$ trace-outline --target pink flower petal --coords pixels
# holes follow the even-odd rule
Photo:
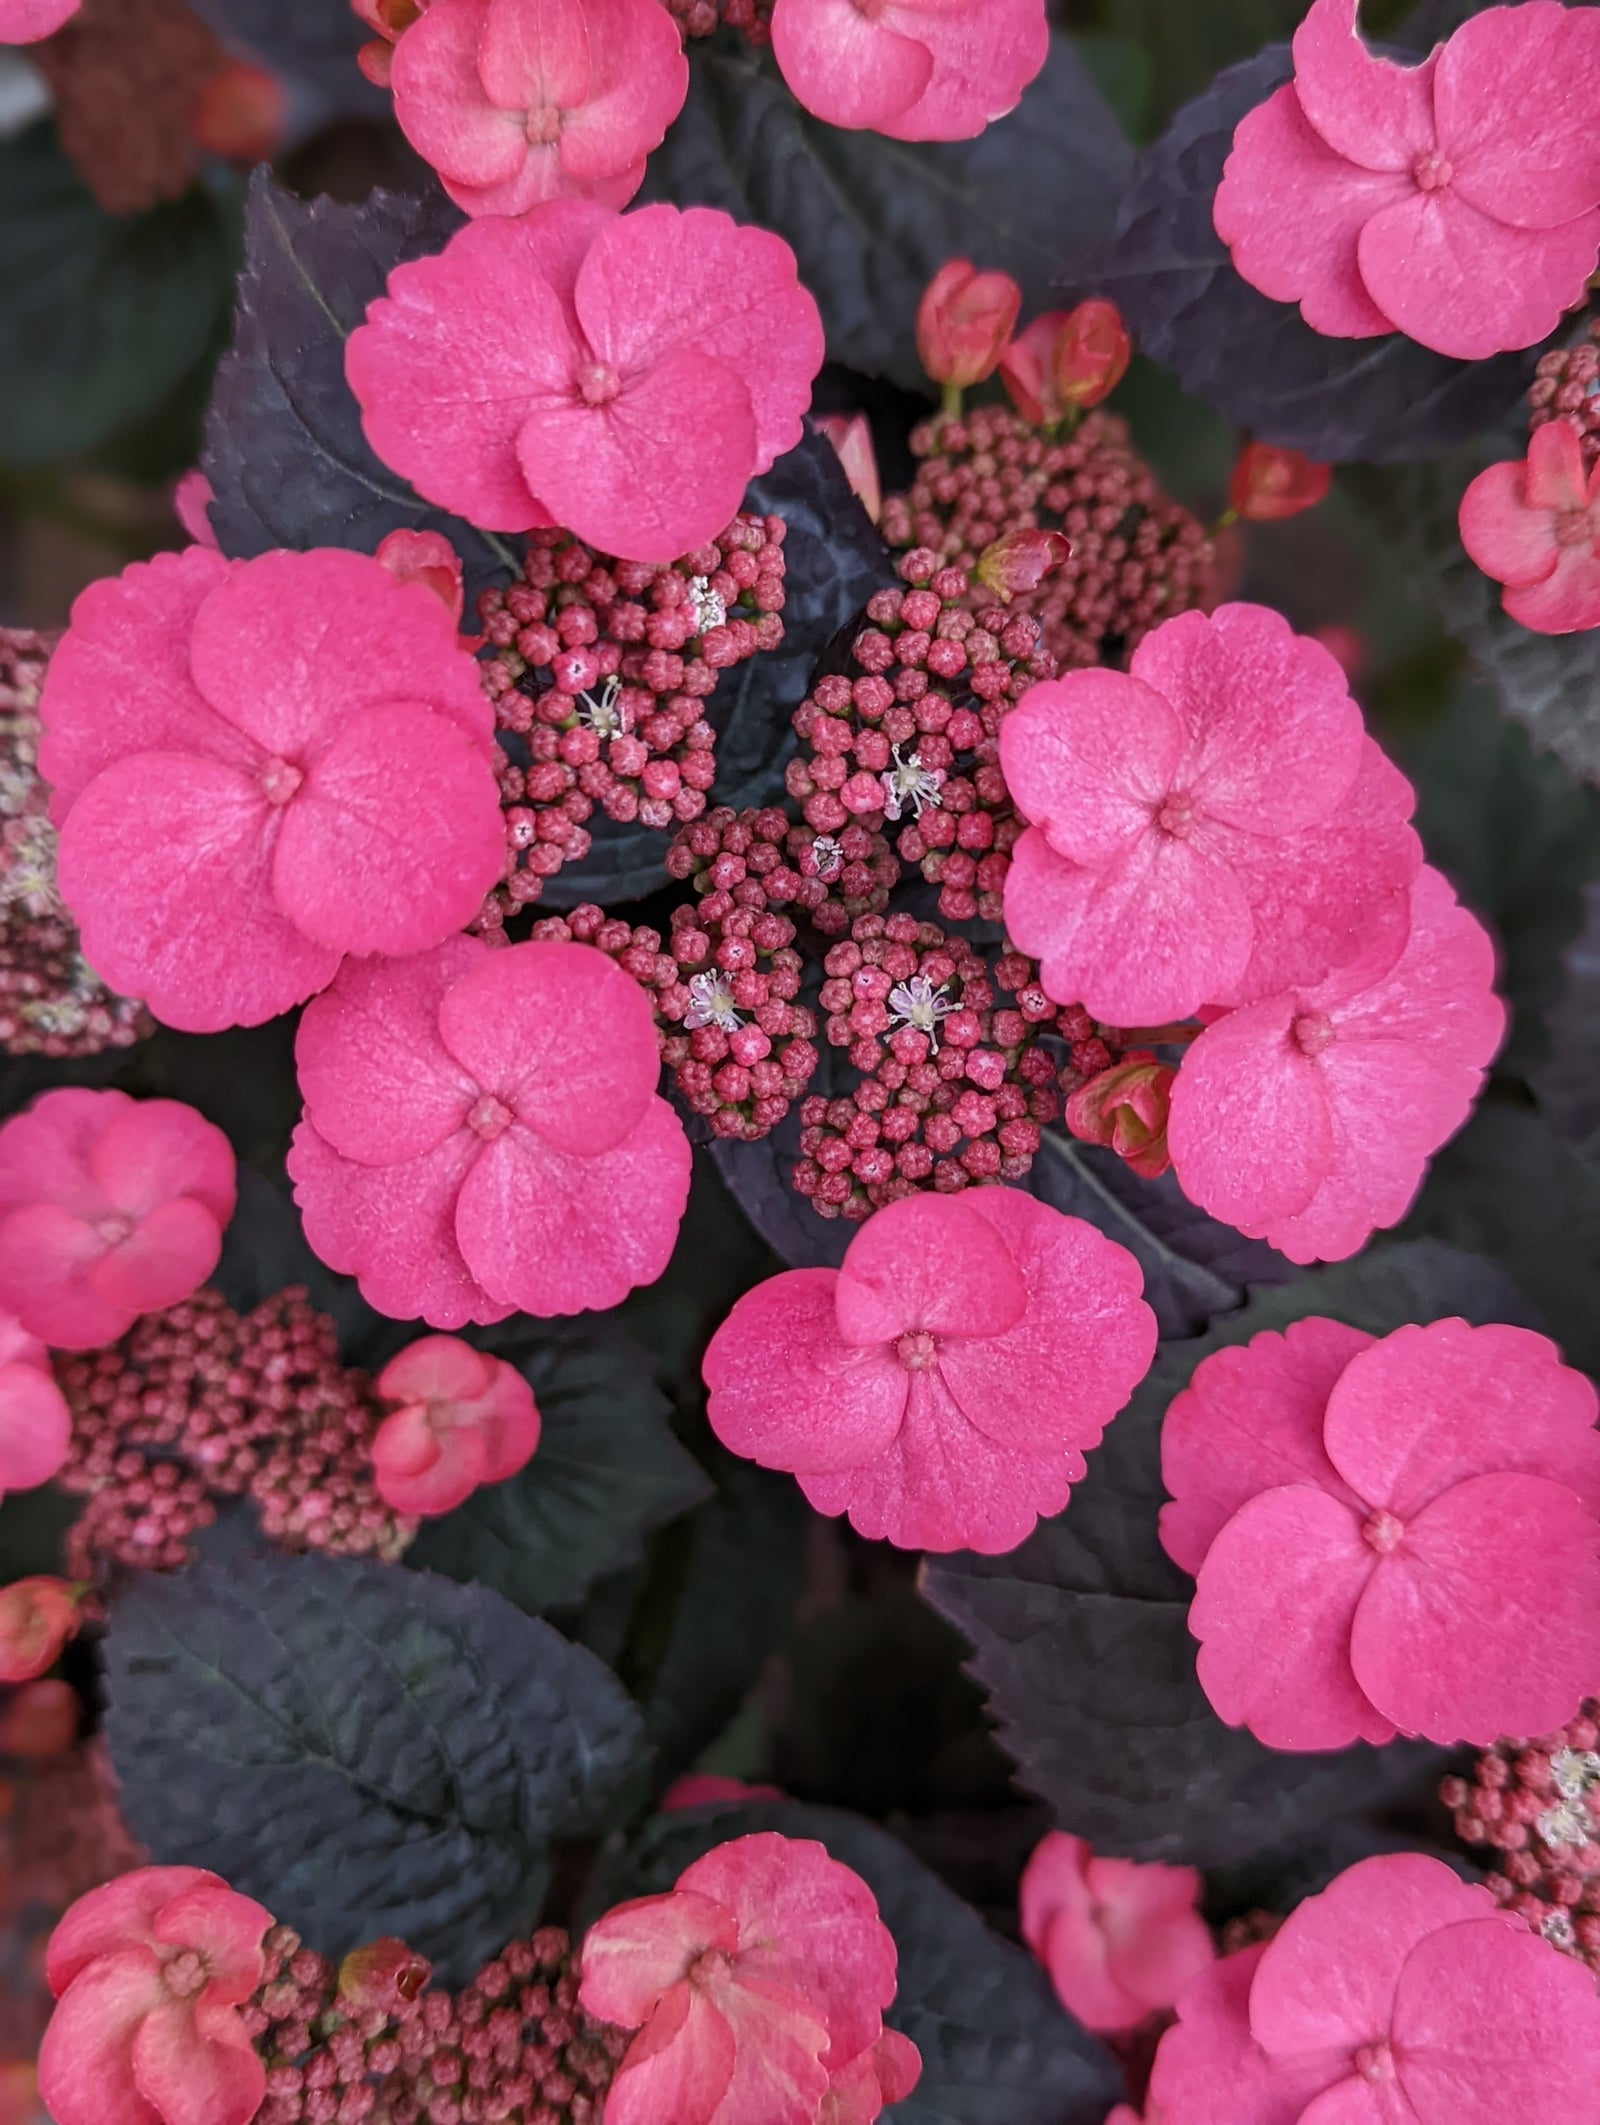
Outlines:
[[[1600,253],[1600,213],[1588,213],[1547,230],[1522,231],[1490,218],[1450,187],[1419,193],[1376,211],[1361,229],[1358,244],[1359,271],[1373,300],[1401,331],[1438,352],[1469,361],[1535,345],[1554,332],[1566,310],[1580,303]]]
[[[1007,787],[1024,818],[1043,830],[1055,852],[1075,864],[1101,868],[1131,849],[1151,831],[1151,820],[1169,791],[1183,750],[1183,732],[1171,704],[1150,685],[1113,670],[1084,670],[1032,686],[1000,724],[1000,759]]]
[[[1340,1748],[1360,1738],[1379,1743],[1393,1738],[1394,1726],[1364,1695],[1351,1670],[1350,1629],[1364,1589],[1379,1563],[1377,1553],[1363,1540],[1360,1519],[1336,1499],[1308,1486],[1295,1485],[1262,1493],[1245,1504],[1216,1535],[1199,1573],[1188,1624],[1201,1643],[1196,1670],[1211,1705],[1228,1725],[1244,1725],[1270,1748],[1292,1750]]]
[[[4,0],[0,7],[0,43],[23,45],[39,41],[55,32],[78,11],[82,0]]]
[[[1108,2032],[1133,2028],[1154,2010],[1172,2005],[1192,1978],[1215,1959],[1211,1937],[1196,1909],[1201,1881],[1193,1870],[1096,1858],[1080,1840],[1051,1832],[1034,1852],[1022,1877],[1020,1907],[1025,1939],[1045,1963],[1061,2002],[1088,2028]]]
[[[617,209],[627,204],[642,185],[645,169],[644,160],[625,166],[612,176],[584,180],[582,194],[575,190],[577,180],[567,172],[563,146],[570,137],[570,129],[564,125],[560,141],[529,146],[517,172],[502,184],[471,186],[451,178],[440,179],[452,201],[472,217],[522,217],[545,206],[580,199],[604,208]]]
[[[114,1119],[137,1112],[137,1103],[121,1091],[63,1087],[44,1092],[29,1108],[0,1125],[0,1205],[18,1205],[47,1200],[85,1220],[98,1220],[115,1207],[94,1175],[92,1161],[95,1147]]]
[[[732,1954],[739,1946],[739,1924],[731,1908],[710,1889],[698,1891],[680,1885],[670,1893],[631,1900],[609,1910],[589,1928],[582,1941],[580,2004],[594,2018],[632,2029],[646,2022],[661,2000],[709,1949]]]
[[[438,0],[411,24],[417,35],[406,34],[394,47],[391,76],[396,118],[415,150],[449,181],[475,186],[502,184],[520,172],[528,153],[525,126],[527,98],[510,95],[491,99],[479,70],[479,55],[490,16],[490,0]],[[519,13],[542,14],[541,0],[525,0]]]
[[[1122,1983],[1109,1967],[1107,1938],[1087,1911],[1064,1909],[1053,1918],[1047,1932],[1043,1960],[1060,2003],[1087,2029],[1099,2033],[1127,2032],[1145,2020],[1151,2010],[1145,2000]]]
[[[1193,1202],[1253,1237],[1261,1237],[1306,1207],[1324,1180],[1332,1154],[1333,1132],[1329,1095],[1318,1068],[1295,1035],[1296,998],[1283,996],[1241,1008],[1207,1027],[1186,1053],[1172,1091],[1167,1141],[1180,1183]]]
[[[501,109],[523,111],[548,107],[563,111],[583,105],[590,92],[594,41],[584,0],[488,0],[475,60],[485,92]]]
[[[61,1993],[38,2050],[39,2094],[57,2125],[167,2125],[164,2117],[136,2087],[132,2052],[141,2020],[165,1999],[158,1958],[147,1947],[123,1946],[97,1956]]]
[[[659,2125],[664,2115],[683,2120],[683,2125],[710,2125],[733,2079],[736,2057],[735,2035],[724,2017],[700,1989],[684,1982],[672,1987],[625,2054],[606,2097],[606,2125]]]
[[[71,1418],[64,1398],[48,1371],[21,1362],[0,1365],[0,1493],[34,1488],[55,1476],[67,1457],[71,1435]]]
[[[110,1247],[86,1266],[87,1287],[108,1304],[135,1316],[160,1311],[189,1298],[212,1273],[222,1253],[222,1230],[213,1212],[194,1197],[180,1196],[154,1207],[127,1239]]]
[[[689,83],[688,61],[673,18],[662,19],[658,0],[586,0],[593,70],[585,99],[567,117],[561,133],[561,166],[570,180],[590,191],[608,181],[632,180],[617,203],[626,203],[642,180],[645,157],[658,146],[684,105]]]
[[[272,1914],[258,1903],[212,1879],[183,1887],[159,1910],[151,1931],[156,1942],[198,1950],[204,1957],[208,1977],[204,1995],[207,2002],[226,2007],[241,2004],[261,1985],[264,1968],[263,1939],[274,1923]]]
[[[416,1402],[394,1412],[380,1425],[371,1445],[371,1457],[380,1494],[388,1501],[388,1487],[396,1478],[404,1482],[436,1470],[443,1459],[444,1440],[431,1422],[427,1403]]]
[[[1027,827],[1015,845],[1004,888],[1004,919],[1006,931],[1016,948],[1041,961],[1041,983],[1049,996],[1064,1004],[1080,1000],[1070,985],[1073,977],[1072,947],[1084,907],[1096,884],[1096,873],[1073,865],[1054,851],[1040,828]]]
[[[169,2000],[146,2015],[133,2040],[133,2076],[140,2093],[157,2107],[164,2125],[247,2125],[260,2108],[266,2093],[266,2071],[236,2015],[206,2018],[209,2031],[202,2033],[196,2002]]]
[[[1217,1953],[1209,1930],[1197,1909],[1202,1884],[1195,1870],[1096,1857],[1089,1864],[1089,1885],[1101,1912],[1099,1924],[1107,1943],[1109,1974],[1149,2012],[1171,2007],[1194,1977],[1212,1963]]]
[[[1317,2097],[1300,2115],[1299,2125],[1421,2125],[1416,2113],[1400,2086],[1393,2080],[1374,2084],[1364,2076],[1351,2075]]]
[[[1582,453],[1576,435],[1563,421],[1551,421],[1536,431],[1530,441],[1528,461],[1503,461],[1490,466],[1473,479],[1462,496],[1458,518],[1461,541],[1468,555],[1483,572],[1505,585],[1530,586],[1544,581],[1554,572],[1563,550],[1557,542],[1554,512],[1532,504],[1528,491],[1533,452],[1545,435],[1557,439],[1542,448],[1564,455],[1568,445]]]
[[[1600,626],[1600,517],[1596,517],[1594,542],[1562,549],[1554,571],[1541,584],[1507,589],[1502,602],[1508,615],[1526,628],[1549,634],[1568,634]]]
[[[1534,431],[1529,441],[1526,463],[1527,501],[1532,508],[1561,512],[1585,508],[1591,483],[1586,479],[1582,446],[1574,429],[1565,420],[1551,420]]]
[[[1298,2125],[1310,2099],[1348,2074],[1349,2052],[1345,2046],[1281,2062],[1269,2060],[1251,2036],[1248,2012],[1251,1988],[1266,1949],[1258,1944],[1220,1960],[1193,1979],[1180,1998],[1178,2023],[1162,2036],[1151,2077],[1150,2094],[1155,2116],[1182,2125]]]
[[[378,1397],[387,1402],[436,1401],[468,1402],[487,1394],[493,1385],[495,1360],[455,1336],[435,1335],[420,1338],[392,1358],[373,1383]]]
[[[1035,1847],[1024,1868],[1018,1887],[1018,1917],[1023,1939],[1035,1955],[1043,1960],[1050,1923],[1063,1910],[1086,1914],[1093,1906],[1086,1873],[1092,1850],[1086,1841],[1066,1832],[1051,1829]]]
[[[1409,172],[1417,158],[1435,146],[1434,88],[1437,51],[1417,65],[1400,65],[1372,53],[1360,37],[1357,23],[1359,0],[1315,0],[1293,36],[1294,91],[1309,123],[1335,153],[1370,171]]]
[[[1458,26],[1439,56],[1434,93],[1441,149],[1451,164],[1455,189],[1467,203],[1502,223],[1542,230],[1587,214],[1600,203],[1600,146],[1592,119],[1600,96],[1600,22],[1583,8],[1569,9],[1551,0],[1532,0],[1531,6],[1489,8]]]
[[[58,1998],[90,1963],[131,1945],[150,1944],[160,1912],[178,1896],[195,1887],[227,1888],[218,1876],[201,1869],[186,1867],[144,1867],[122,1874],[84,1894],[71,1904],[51,1935],[46,1955],[45,1975],[51,1990]]]
[[[734,2034],[735,2066],[720,2112],[730,2119],[762,2120],[762,2125],[812,2125],[827,2089],[828,2070],[820,2061],[828,2040],[827,2027],[810,2001],[762,1974],[740,1970],[711,1985],[708,1994]],[[684,2113],[674,2108],[668,2115],[676,2117]]]
[[[883,1207],[861,1226],[846,1252],[837,1281],[835,1299],[839,1332],[845,1342],[860,1345],[883,1344],[911,1330],[945,1337],[992,1337],[1017,1325],[1029,1303],[1028,1283],[1000,1229],[963,1201],[934,1194],[918,1194]]]
[[[58,1349],[90,1349],[115,1341],[131,1326],[138,1310],[96,1290],[85,1273],[104,1256],[108,1244],[96,1228],[47,1202],[13,1209],[0,1223],[0,1302],[19,1317],[30,1330]]]
[[[542,1425],[531,1386],[516,1368],[504,1360],[493,1360],[493,1378],[486,1394],[461,1412],[463,1420],[470,1419],[485,1441],[486,1457],[484,1480],[491,1483],[505,1480],[520,1471],[538,1448]]]
[[[877,128],[889,137],[911,142],[970,139],[1013,110],[1049,55],[1049,28],[1041,0],[983,0],[977,5],[942,6],[939,0],[908,0],[887,12],[889,22],[915,24],[918,37],[933,54],[934,68],[928,86],[910,107]]]
[[[237,1201],[237,1161],[226,1135],[192,1108],[174,1100],[152,1099],[103,1110],[103,1123],[88,1153],[89,1168],[108,1202],[127,1217],[139,1218],[178,1195],[190,1196],[204,1206],[218,1225],[227,1225]]]
[[[868,19],[852,0],[776,0],[770,25],[774,53],[785,80],[805,108],[833,126],[881,129],[914,106],[929,84],[934,70],[933,54],[912,28],[922,28],[908,9],[896,9],[890,19]]]
[[[373,1458],[376,1486],[384,1502],[397,1512],[422,1518],[452,1512],[487,1479],[486,1443],[482,1434],[469,1426],[448,1427],[439,1442],[438,1457],[426,1468],[406,1475],[378,1452],[386,1425],[374,1441]]]

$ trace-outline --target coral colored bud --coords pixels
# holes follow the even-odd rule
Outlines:
[[[376,86],[382,89],[390,89],[392,85],[393,45],[382,39],[374,39],[359,48],[356,55],[357,66],[363,75]]]
[[[1290,518],[1318,504],[1327,494],[1331,480],[1331,466],[1310,459],[1303,452],[1253,441],[1242,447],[1231,474],[1228,505],[1240,518],[1260,522]]]
[[[1021,302],[1021,290],[1009,276],[999,272],[979,273],[968,261],[957,259],[945,264],[930,282],[918,306],[915,340],[925,371],[935,382],[961,388],[980,382],[994,372],[1015,325]]]
[[[68,1583],[52,1576],[27,1577],[0,1590],[0,1683],[29,1682],[51,1666],[78,1626],[78,1595]]]
[[[1004,348],[999,365],[999,376],[1019,414],[1029,423],[1052,426],[1061,419],[1065,409],[1056,392],[1052,361],[1057,341],[1070,322],[1069,312],[1052,311],[1040,314]]]
[[[1108,396],[1127,371],[1132,346],[1118,308],[1106,299],[1092,298],[1078,305],[1068,316],[1051,354],[1055,392],[1064,406],[1085,410],[1096,406]]]
[[[197,467],[182,474],[175,484],[172,500],[173,511],[182,529],[193,543],[220,551],[218,538],[210,522],[209,510],[216,497],[211,483]]]
[[[465,599],[462,562],[450,542],[442,533],[401,529],[388,534],[377,547],[374,556],[399,582],[420,581],[439,597],[459,625],[463,613]]]
[[[991,544],[980,557],[975,570],[978,579],[1006,604],[1014,597],[1035,590],[1051,568],[1062,566],[1072,553],[1072,542],[1060,532],[1035,528],[1019,528]]]
[[[831,443],[845,472],[852,491],[862,503],[872,521],[877,524],[881,513],[881,486],[870,424],[863,413],[850,416],[838,415],[815,416],[815,425]]]
[[[283,133],[288,101],[282,82],[273,73],[244,61],[228,61],[208,79],[190,116],[190,135],[202,152],[247,164],[269,157]]]
[[[1178,1072],[1146,1051],[1133,1051],[1122,1062],[1092,1078],[1069,1096],[1064,1109],[1068,1127],[1079,1140],[1111,1147],[1141,1177],[1153,1179],[1165,1172],[1171,1163],[1166,1140],[1171,1088]]]
[[[416,2000],[426,1987],[432,1974],[432,1965],[400,1939],[385,1937],[350,1951],[339,1965],[338,1990],[342,2001],[359,2011],[395,2012],[399,2004]]]
[[[19,1688],[0,1712],[0,1754],[33,1759],[47,1759],[63,1754],[77,1738],[81,1710],[77,1694],[67,1682],[53,1678],[31,1681]]]

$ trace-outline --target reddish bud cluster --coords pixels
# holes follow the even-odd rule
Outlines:
[[[663,0],[687,40],[708,36],[724,25],[741,33],[755,46],[769,45],[771,41],[771,19],[776,0]]]
[[[855,915],[882,912],[899,877],[899,866],[884,837],[854,823],[826,835],[808,824],[795,825],[777,806],[740,812],[721,807],[679,833],[667,854],[667,869],[675,879],[692,880],[697,895],[730,892],[738,906],[754,909],[797,907],[823,935],[842,935]]]
[[[1531,433],[1555,418],[1563,421],[1578,434],[1582,448],[1584,473],[1589,474],[1600,455],[1600,319],[1590,321],[1586,337],[1569,347],[1550,351],[1540,357],[1528,395]]]
[[[85,0],[76,13],[55,35],[30,48],[30,58],[45,75],[53,95],[61,145],[102,207],[112,214],[132,215],[185,192],[198,172],[201,150],[191,130],[192,117],[212,78],[229,63],[216,37],[186,0]]]
[[[505,880],[488,898],[477,926],[489,931],[541,896],[545,880],[589,851],[587,824],[597,805],[612,819],[666,829],[702,815],[715,773],[715,733],[705,711],[722,672],[782,643],[784,591],[783,520],[742,515],[714,542],[670,566],[609,559],[564,531],[532,532],[520,583],[482,596],[478,606],[489,653],[482,670],[499,726],[526,749],[521,765],[507,753],[499,769],[507,840]]]

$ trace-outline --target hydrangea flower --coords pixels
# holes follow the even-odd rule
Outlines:
[[[1295,1262],[1343,1259],[1405,1215],[1431,1156],[1465,1121],[1504,1032],[1504,1010],[1492,992],[1494,957],[1489,937],[1437,872],[1424,867],[1412,889],[1409,929],[1402,945],[1387,924],[1375,931],[1367,954],[1314,987],[1291,988],[1235,1011],[1208,1026],[1185,1055],[1171,1097],[1167,1142],[1180,1183],[1193,1202],[1252,1237],[1266,1239]]]
[[[274,552],[243,563],[194,546],[91,585],[78,599],[42,691],[40,770],[52,784],[62,893],[80,927],[85,955],[109,983],[186,1032],[260,1023],[326,986],[346,953],[404,953],[434,944],[469,921],[503,867],[504,838],[494,771],[493,713],[440,601],[417,584],[402,585],[373,558],[346,551]]]
[[[653,205],[620,217],[589,201],[560,200],[516,218],[491,217],[458,231],[440,255],[399,265],[347,344],[346,367],[372,448],[430,500],[492,530],[515,531],[558,522],[607,553],[636,561],[667,562],[711,541],[739,511],[748,481],[796,444],[824,349],[820,317],[784,241],[713,210]]]
[[[1044,0],[881,0],[869,9],[852,0],[776,0],[771,23],[772,47],[785,80],[803,107],[830,123],[908,141],[967,139],[1014,108],[1048,56],[1049,40]]]
[[[1318,980],[1356,955],[1387,908],[1397,907],[1422,858],[1408,820],[1412,792],[1368,739],[1337,660],[1266,607],[1235,604],[1169,619],[1142,640],[1127,672],[1079,669],[1032,687],[1000,725],[1000,759],[1007,786],[1031,828],[1018,840],[1005,888],[1005,925],[1016,947],[1039,959],[1045,993],[1117,1026],[1186,1018],[1204,1005],[1242,1002],[1298,980]]]
[[[0,1305],[15,1315],[26,1333],[64,1350],[90,1349],[115,1341],[143,1314],[168,1308],[191,1295],[213,1271],[236,1200],[236,1161],[226,1135],[185,1104],[164,1100],[136,1101],[120,1091],[69,1087],[52,1090],[0,1127]]]
[[[1179,2001],[1179,2021],[1162,2038],[1149,2087],[1154,2114],[1188,2125],[1491,2125],[1597,2117],[1593,2064],[1600,2053],[1600,1999],[1585,1967],[1559,1953],[1436,1859],[1392,1853],[1360,1862],[1294,1911],[1273,1940],[1226,1958],[1192,1982]]]
[[[885,2036],[881,2014],[895,1996],[896,1950],[867,1885],[817,1843],[765,1832],[734,1839],[690,1865],[670,1893],[626,1902],[597,1921],[582,1941],[580,2005],[598,2019],[639,2031],[619,2068],[606,2102],[606,2125],[783,2125],[815,2125],[832,2083],[843,2083],[832,2116],[849,2125],[877,2114],[861,2107],[860,2061],[907,2093],[921,2064],[909,2042],[899,2037],[874,2057]]]
[[[0,1499],[9,1491],[31,1489],[52,1479],[66,1460],[71,1440],[71,1415],[65,1399],[53,1377],[44,1341],[28,1333],[14,1316],[0,1312]]]
[[[59,2125],[249,2125],[265,2096],[266,2072],[237,2011],[263,1980],[262,1938],[274,1922],[270,1913],[205,1870],[182,1866],[141,1868],[95,1889],[72,1905],[51,1936],[45,1970],[57,2003],[39,2053],[39,2094]]]
[[[657,0],[434,0],[395,45],[391,66],[395,115],[412,146],[436,169],[449,196],[471,215],[515,215],[548,199],[579,194],[621,208],[643,182],[646,156],[659,144],[687,95],[688,67],[676,25]]]
[[[1206,1358],[1168,1412],[1162,1438],[1163,1477],[1175,1503],[1162,1508],[1161,1539],[1175,1562],[1198,1577],[1189,1628],[1200,1642],[1198,1676],[1218,1715],[1275,1748],[1306,1751],[1417,1734],[1447,1744],[1558,1728],[1600,1687],[1600,1446],[1595,1389],[1542,1337],[1512,1326],[1471,1327],[1456,1319],[1402,1328],[1378,1342],[1336,1322],[1313,1319]]]
[[[501,1320],[514,1310],[545,1316],[611,1306],[665,1269],[687,1199],[691,1155],[680,1121],[656,1092],[659,1064],[652,1014],[643,989],[600,951],[551,941],[496,948],[464,936],[406,960],[347,962],[333,986],[304,1012],[295,1051],[305,1111],[288,1159],[309,1242],[328,1265],[355,1276],[378,1311],[444,1328]]]
[[[1002,1553],[1026,1539],[1038,1516],[1061,1511],[1092,1447],[1149,1366],[1157,1333],[1134,1257],[1089,1227],[1014,1189],[996,1187],[910,1196],[876,1211],[854,1236],[840,1269],[782,1272],[743,1295],[711,1341],[703,1365],[711,1427],[735,1453],[795,1473],[808,1500],[821,1513],[846,1513],[859,1532],[909,1548]]]
[[[1062,2005],[1088,2029],[1109,2034],[1130,2030],[1174,2003],[1189,1981],[1212,1962],[1215,1952],[1209,1931],[1197,1910],[1202,1881],[1194,1869],[1097,1857],[1083,1840],[1064,1832],[1050,1831],[1031,1854],[1019,1886],[1022,1937],[1046,1969]]]
[[[1504,585],[1503,609],[1522,625],[1541,633],[1560,634],[1600,627],[1600,458],[1586,477],[1581,440],[1572,425],[1555,418],[1533,431],[1525,460],[1502,461],[1485,469],[1468,486],[1460,504],[1459,527],[1464,550],[1484,573]]]
[[[83,0],[0,0],[0,45],[23,45],[39,41],[55,32],[79,10]]]
[[[1240,122],[1215,201],[1214,223],[1243,279],[1276,300],[1298,303],[1308,325],[1334,336],[1369,337],[1397,330],[1444,355],[1473,360],[1538,343],[1578,301],[1600,253],[1600,148],[1592,119],[1600,94],[1600,23],[1590,9],[1543,0],[1482,10],[1416,67],[1400,66],[1369,51],[1355,32],[1359,0],[1315,0],[1293,39],[1295,77]]]
[[[373,1441],[371,1452],[377,1492],[394,1511],[426,1517],[449,1512],[481,1485],[502,1482],[525,1466],[537,1447],[541,1425],[532,1389],[517,1368],[450,1335],[422,1337],[390,1360],[374,1381],[377,1398],[392,1407]]]

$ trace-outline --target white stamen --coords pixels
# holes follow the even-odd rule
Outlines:
[[[841,843],[833,836],[828,834],[818,834],[811,845],[811,855],[814,867],[814,875],[824,882],[830,882],[843,869],[844,853]]]
[[[938,1053],[938,1023],[960,1007],[948,997],[945,985],[935,989],[926,976],[918,975],[892,989],[887,1000],[893,1019],[929,1036],[931,1053]]]
[[[617,705],[621,684],[619,676],[611,675],[605,679],[598,701],[588,691],[578,696],[579,705],[576,712],[580,723],[593,730],[603,738],[612,738],[628,729],[627,719]]]
[[[717,969],[692,976],[688,985],[692,1005],[682,1021],[686,1029],[692,1031],[711,1024],[728,1033],[739,1030],[745,1022],[735,1005],[728,975]]]
[[[721,595],[711,589],[708,577],[698,575],[690,579],[688,588],[690,605],[694,615],[696,636],[702,635],[714,628],[724,625],[727,617],[726,603]]]
[[[1596,1825],[1581,1802],[1561,1801],[1538,1816],[1535,1825],[1538,1836],[1549,1846],[1584,1846],[1594,1837]]]
[[[1600,1753],[1563,1748],[1552,1753],[1551,1774],[1557,1791],[1564,1799],[1573,1800],[1581,1798],[1600,1780]]]
[[[940,791],[946,778],[944,770],[925,770],[916,751],[903,760],[898,746],[893,749],[891,768],[882,772],[879,778],[884,791],[885,817],[892,822],[900,821],[905,806],[909,803],[914,818],[920,819],[925,807],[941,805]]]

